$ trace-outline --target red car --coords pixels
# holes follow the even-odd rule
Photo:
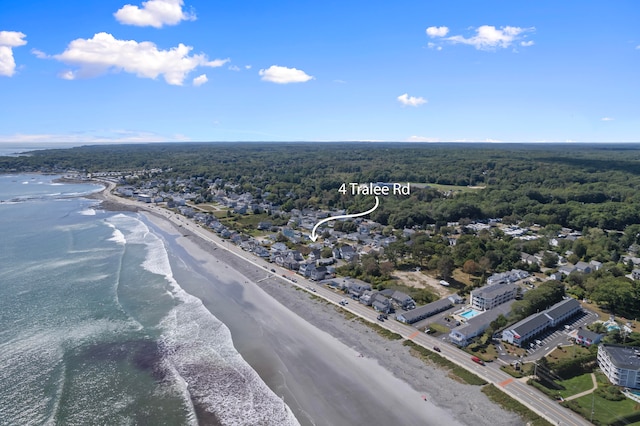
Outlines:
[[[475,356],[473,356],[471,357],[472,361],[473,361],[481,365],[485,365],[484,361],[481,359]]]

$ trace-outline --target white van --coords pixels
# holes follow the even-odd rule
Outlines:
[[[447,282],[448,281],[442,280],[438,283],[440,283],[440,285],[448,287],[449,286],[451,285]]]

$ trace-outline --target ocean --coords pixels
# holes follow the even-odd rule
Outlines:
[[[298,425],[288,406],[272,391],[234,348],[229,329],[206,309],[199,299],[186,293],[174,277],[166,244],[161,233],[141,215],[99,210],[95,200],[82,197],[102,188],[96,185],[55,183],[57,176],[29,175],[0,175],[0,382],[0,425],[74,425],[97,424],[120,425],[177,425],[206,424],[239,425]]]

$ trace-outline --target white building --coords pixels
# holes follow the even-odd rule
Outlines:
[[[632,347],[626,347],[611,345],[600,345],[598,348],[597,360],[601,370],[614,385],[638,389],[640,388],[640,348]]]
[[[470,295],[471,298],[470,302],[472,307],[477,310],[483,311],[492,309],[499,305],[511,300],[515,299],[518,289],[515,284],[492,284],[494,285],[485,286],[472,291]]]

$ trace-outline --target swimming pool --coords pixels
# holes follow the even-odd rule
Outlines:
[[[481,312],[474,309],[469,309],[459,314],[462,317],[467,320],[481,313]]]

